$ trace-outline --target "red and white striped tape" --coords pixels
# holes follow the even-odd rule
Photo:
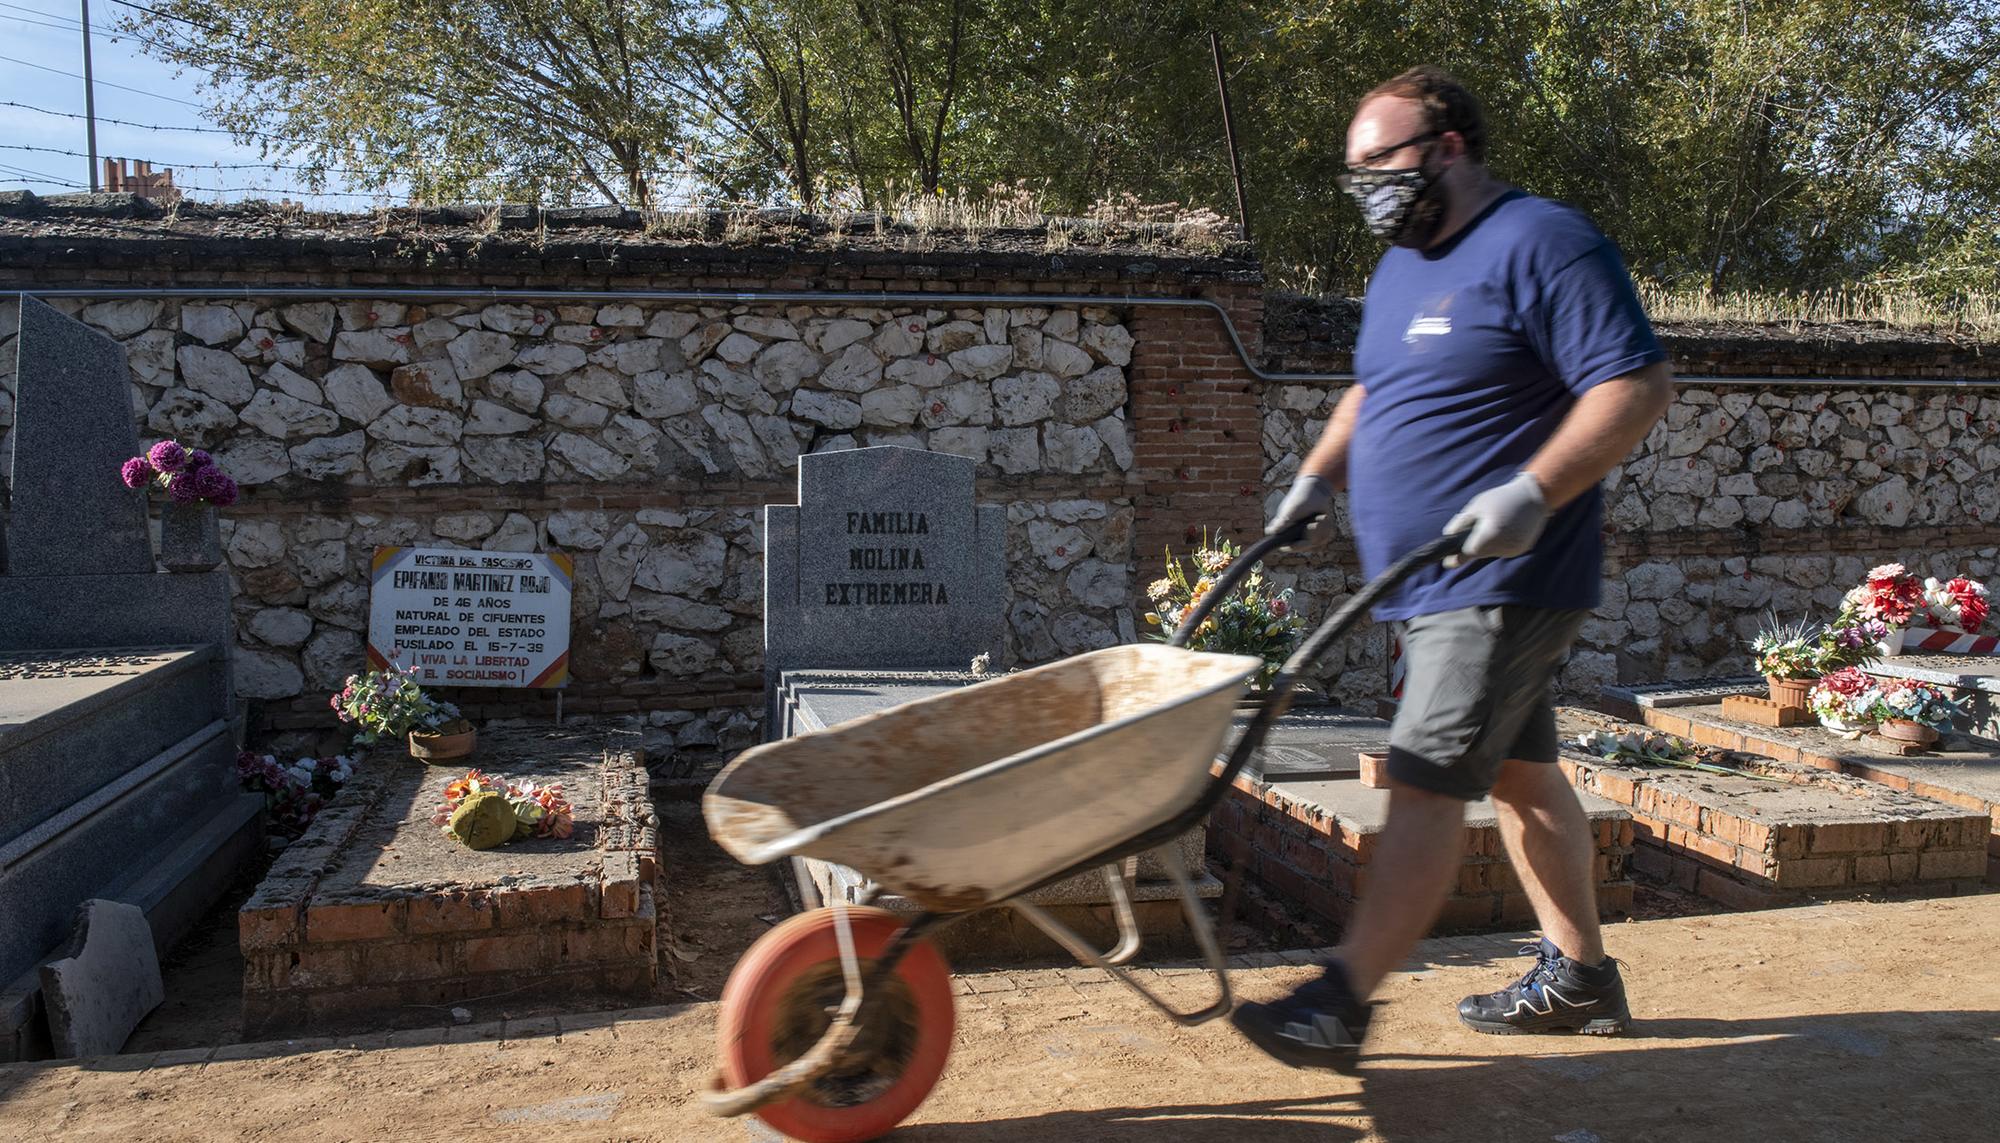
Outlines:
[[[1406,672],[1406,666],[1403,660],[1403,650],[1399,637],[1392,628],[1389,636],[1388,685],[1388,695],[1391,700],[1400,700],[1403,694]]]
[[[2000,636],[1977,636],[1954,630],[1942,630],[1911,627],[1904,634],[1903,651],[1917,650],[1960,655],[1985,655],[2000,654]]]

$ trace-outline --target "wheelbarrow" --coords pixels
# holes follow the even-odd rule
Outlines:
[[[914,1112],[943,1073],[955,1024],[948,966],[926,937],[985,908],[1005,906],[1021,914],[1085,965],[1103,969],[1177,1023],[1197,1026],[1233,1008],[1225,957],[1175,842],[1209,815],[1291,703],[1291,684],[1383,596],[1416,570],[1458,551],[1461,536],[1444,537],[1408,555],[1352,597],[1298,646],[1218,772],[1215,761],[1245,684],[1264,664],[1255,657],[1188,651],[1184,641],[1270,552],[1303,538],[1304,526],[1256,541],[1229,566],[1167,644],[1131,645],[1101,650],[894,707],[831,728],[755,747],[728,765],[705,792],[703,812],[711,834],[733,857],[752,865],[800,855],[849,866],[866,878],[859,899],[795,915],[760,938],[733,969],[719,1004],[720,1077],[704,1101],[719,1116],[757,1115],[772,1128],[807,1143],[876,1139]],[[1196,1011],[1176,1010],[1123,968],[1141,947],[1131,885],[1142,854],[1151,854],[1177,889],[1192,934],[1215,981],[1216,1001]],[[1093,870],[1102,871],[1118,928],[1118,944],[1102,952],[1026,897],[1041,887]],[[868,904],[882,891],[897,893],[917,909],[900,915]]]

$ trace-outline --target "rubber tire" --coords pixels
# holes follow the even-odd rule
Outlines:
[[[945,1069],[955,1024],[952,982],[944,959],[928,941],[918,941],[898,964],[898,975],[917,1009],[917,1040],[907,1067],[890,1090],[865,1104],[833,1109],[797,1096],[759,1109],[756,1113],[770,1127],[804,1143],[851,1143],[878,1138],[895,1128],[921,1105]],[[756,941],[732,971],[720,1000],[718,1042],[723,1082],[732,1089],[756,1082],[776,1069],[771,1050],[779,1003],[795,982],[809,970],[840,957],[832,909],[818,909],[788,919]],[[879,956],[905,920],[882,909],[850,907],[848,911],[856,951],[864,960]]]

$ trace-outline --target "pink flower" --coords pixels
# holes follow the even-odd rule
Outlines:
[[[234,504],[239,496],[239,486],[232,478],[221,474],[219,469],[204,470],[204,475],[211,472],[221,477],[217,490],[206,497],[218,507],[227,507]]]
[[[149,450],[147,457],[154,468],[163,473],[172,474],[179,472],[186,464],[188,457],[187,450],[176,442],[167,439],[156,444]]]
[[[1270,609],[1273,615],[1278,618],[1285,618],[1289,613],[1289,602],[1283,599],[1274,599],[1270,605]]]
[[[168,493],[173,503],[181,505],[190,505],[201,499],[193,475],[184,471],[176,471],[170,478],[168,484]]]
[[[155,476],[155,471],[146,457],[136,456],[127,460],[121,468],[121,479],[128,488],[141,489]]]
[[[194,449],[188,455],[185,467],[189,470],[196,470],[212,466],[213,460],[211,454],[204,450]]]
[[[1871,581],[1893,580],[1907,574],[1905,566],[1899,563],[1890,563],[1872,568],[1868,573],[1867,578]]]

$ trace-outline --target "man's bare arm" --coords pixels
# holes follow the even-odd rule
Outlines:
[[[1336,491],[1345,487],[1347,480],[1347,458],[1354,427],[1365,392],[1362,385],[1355,383],[1341,398],[1320,438],[1302,464],[1301,473],[1318,476],[1329,482]]]
[[[1640,444],[1671,403],[1675,392],[1672,375],[1664,363],[1654,363],[1637,372],[1600,383],[1581,395],[1546,443],[1530,459],[1522,470],[1534,476],[1551,513],[1573,500],[1598,482]],[[1341,441],[1341,454],[1344,461],[1345,441]],[[1333,436],[1331,424],[1327,440]]]

